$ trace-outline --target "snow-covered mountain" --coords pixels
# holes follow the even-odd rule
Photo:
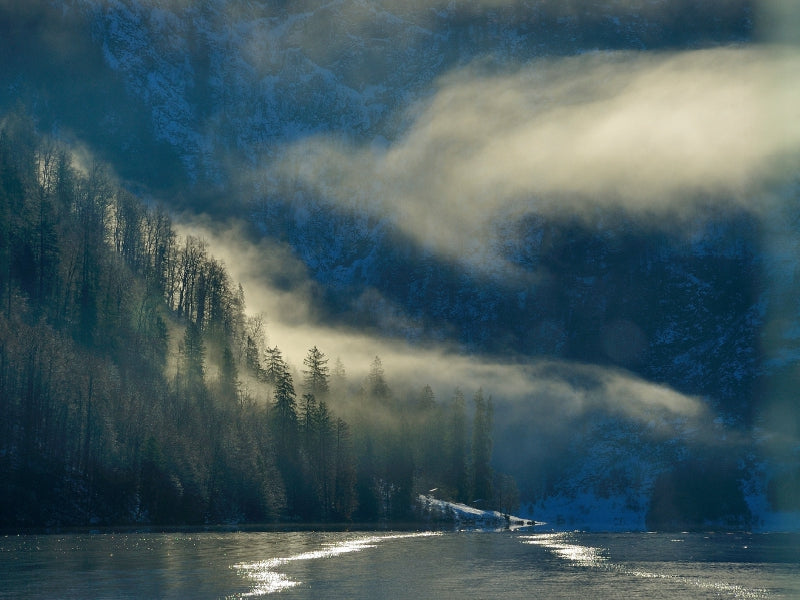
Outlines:
[[[766,101],[790,107],[795,88],[764,95],[745,84],[768,68],[796,73],[797,60],[764,53],[764,3],[752,1],[605,0],[563,3],[555,0],[255,2],[251,0],[43,0],[28,5],[1,3],[0,23],[8,35],[2,62],[2,106],[24,102],[47,130],[83,144],[111,161],[132,188],[182,210],[248,220],[258,234],[286,245],[316,286],[316,313],[341,326],[525,364],[544,360],[620,371],[700,400],[712,413],[707,422],[674,422],[665,436],[660,414],[635,420],[605,411],[562,414],[530,393],[524,418],[498,401],[496,459],[516,475],[533,508],[576,523],[606,503],[625,527],[670,517],[669,508],[651,517],[654,494],[689,487],[703,477],[720,489],[734,483],[727,511],[714,516],[742,515],[745,497],[759,514],[741,525],[764,523],[767,510],[800,510],[796,390],[800,339],[797,190],[789,163],[800,147],[796,127],[760,123]],[[599,379],[578,372],[553,377],[591,395]],[[543,414],[568,425],[553,433],[540,420]],[[536,444],[555,444],[556,458]]]
[[[101,51],[106,67],[120,75],[128,94],[148,108],[153,136],[177,149],[190,179],[213,180],[224,176],[232,155],[258,167],[289,140],[325,131],[361,140],[392,139],[404,130],[403,109],[430,94],[435,81],[447,72],[481,58],[498,67],[521,64],[538,57],[580,53],[600,49],[666,49],[689,45],[730,43],[748,39],[752,32],[752,9],[748,1],[730,0],[711,7],[698,7],[694,2],[622,2],[609,0],[573,6],[551,1],[525,2],[382,1],[336,0],[329,2],[258,3],[245,0],[205,0],[201,2],[149,0],[74,0],[32,3],[42,12],[62,12],[63,27],[88,23],[94,45]],[[48,25],[59,18],[51,14]]]

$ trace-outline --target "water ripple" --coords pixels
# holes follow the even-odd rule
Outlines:
[[[541,546],[556,556],[578,566],[604,570],[643,579],[661,579],[666,580],[690,587],[712,591],[718,594],[724,594],[736,599],[745,600],[753,600],[770,598],[773,596],[767,590],[758,588],[749,588],[745,586],[718,581],[712,581],[690,576],[632,568],[622,564],[614,563],[607,558],[607,550],[600,548],[578,544],[571,540],[571,534],[557,533],[553,534],[541,534],[519,537],[523,543]],[[675,539],[671,542],[679,542],[684,540]]]
[[[242,598],[263,596],[275,593],[298,585],[303,582],[292,579],[277,570],[280,566],[299,561],[307,561],[333,558],[345,554],[356,552],[375,547],[380,543],[392,540],[437,535],[441,535],[435,532],[419,532],[421,533],[373,535],[357,538],[343,542],[324,544],[322,548],[283,557],[277,557],[255,562],[239,563],[232,566],[239,573],[253,582],[254,586],[249,592],[237,595],[231,598]]]

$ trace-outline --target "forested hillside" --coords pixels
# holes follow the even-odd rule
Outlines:
[[[0,528],[104,524],[188,524],[293,520],[332,521],[412,518],[413,493],[438,486],[441,495],[466,502],[476,498],[503,509],[519,503],[514,482],[491,471],[492,400],[477,389],[471,406],[460,391],[439,402],[428,385],[411,394],[391,391],[380,358],[376,356],[364,381],[349,382],[342,363],[313,346],[300,366],[287,364],[278,346],[269,346],[263,319],[247,313],[243,291],[201,238],[181,234],[162,206],[149,206],[119,186],[103,163],[82,159],[61,142],[39,135],[32,120],[22,110],[0,118],[0,436]]]
[[[800,9],[791,0],[372,0],[261,2],[237,0],[0,0],[0,126],[3,132],[0,190],[0,403],[1,525],[376,519],[405,517],[413,492],[436,488],[445,497],[513,506],[517,481],[525,515],[573,529],[760,528],[772,531],[800,527],[800,411],[800,235],[800,126]]]

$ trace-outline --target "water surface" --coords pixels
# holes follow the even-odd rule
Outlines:
[[[208,532],[194,533],[7,536],[0,539],[0,598],[259,598],[459,598],[548,598],[703,599],[800,598],[800,534],[613,534],[506,532]]]

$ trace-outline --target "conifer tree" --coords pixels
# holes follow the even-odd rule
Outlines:
[[[263,369],[264,380],[273,385],[277,385],[278,381],[288,368],[283,359],[281,351],[276,346],[266,348]]]
[[[418,482],[427,489],[434,487],[442,487],[446,485],[448,461],[446,445],[443,441],[447,435],[441,407],[437,404],[435,394],[430,386],[426,385],[421,392],[414,405],[414,410],[409,416],[411,423],[411,435],[414,442],[414,460],[418,475]]]
[[[385,378],[384,371],[380,357],[376,355],[371,364],[367,380],[368,392],[373,398],[381,400],[387,400],[390,395],[390,390]]]
[[[333,432],[331,422],[331,415],[325,402],[320,401],[314,411],[314,431],[312,452],[313,476],[315,486],[320,505],[320,511],[323,519],[328,519],[332,508],[335,476],[334,464],[332,460]]]
[[[482,501],[487,504],[492,502],[492,481],[493,477],[491,468],[493,413],[493,409],[491,397],[486,401],[483,396],[483,391],[479,388],[474,397],[475,411],[473,425],[472,449],[473,487],[473,499]]]
[[[234,400],[238,400],[239,393],[238,370],[233,354],[227,343],[223,349],[221,361],[219,377],[219,384],[220,390],[224,398],[229,401]]]
[[[290,442],[297,425],[296,394],[293,383],[293,379],[288,365],[284,362],[280,352],[276,346],[271,352],[269,365],[274,383],[274,391],[273,389],[275,419],[277,426],[278,441],[286,445]]]
[[[346,521],[350,519],[357,506],[356,485],[356,470],[350,429],[347,423],[341,418],[337,418],[335,428],[335,472],[333,498],[333,516],[338,519]]]
[[[346,390],[346,386],[347,382],[346,377],[346,373],[344,365],[338,356],[334,361],[331,371],[329,384],[330,390],[334,397],[338,397],[344,394]]]
[[[456,389],[450,405],[448,428],[446,437],[447,449],[447,465],[448,479],[456,499],[462,502],[468,501],[470,494],[470,487],[468,473],[467,420],[464,395],[460,390]]]
[[[303,362],[306,367],[303,371],[304,377],[304,388],[305,392],[321,399],[325,397],[329,391],[329,385],[330,373],[327,364],[329,359],[314,345],[309,351]]]
[[[419,398],[418,404],[418,408],[424,411],[428,411],[432,409],[436,406],[436,402],[435,395],[430,385],[425,385]]]
[[[261,364],[258,348],[254,339],[248,334],[245,344],[245,364],[249,372],[258,379],[264,379],[264,373]]]
[[[302,397],[302,401],[300,415],[302,433],[307,443],[314,433],[316,428],[316,424],[317,402],[314,394],[306,393]]]
[[[194,322],[188,322],[184,332],[182,348],[183,368],[183,376],[191,390],[196,390],[197,386],[203,385],[205,373],[205,347],[199,327]]]

